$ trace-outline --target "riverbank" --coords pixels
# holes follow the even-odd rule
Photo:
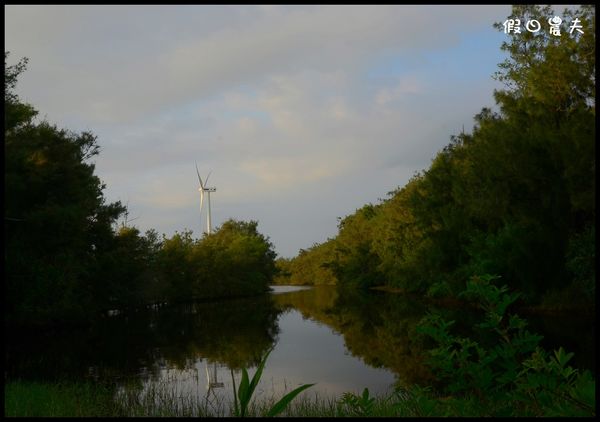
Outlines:
[[[524,316],[556,316],[565,315],[569,316],[590,317],[595,316],[595,305],[589,305],[548,304],[530,305],[521,305],[515,304],[515,311]],[[394,294],[409,296],[413,296],[419,300],[429,304],[451,308],[467,308],[476,309],[473,303],[460,299],[454,296],[444,297],[431,297],[423,295],[418,295],[408,292],[403,289],[386,286],[378,286],[370,288],[370,290]]]
[[[68,381],[58,382],[36,382],[16,380],[12,381],[5,381],[4,390],[4,417],[84,417],[107,416],[120,416],[119,409],[114,401],[111,389],[100,384],[84,382],[72,382]]]
[[[92,328],[99,321],[113,317],[122,314],[132,314],[167,308],[174,308],[184,306],[234,302],[238,300],[250,299],[263,297],[265,294],[272,293],[273,289],[269,288],[248,294],[233,294],[217,296],[208,296],[185,300],[177,300],[157,302],[149,302],[135,306],[131,306],[118,309],[108,309],[87,318],[63,320],[40,320],[18,321],[9,319],[5,321],[5,329],[9,332],[27,331],[32,332],[45,332],[49,331],[58,332],[85,330]]]
[[[233,415],[234,403],[209,404],[190,395],[183,395],[165,386],[152,388],[142,397],[137,389],[125,387],[117,395],[115,387],[89,382],[46,382],[10,381],[5,384],[5,416],[10,417],[190,417],[228,417]],[[415,416],[409,409],[408,403],[403,409],[391,396],[381,396],[369,397],[367,408],[348,399],[327,397],[314,393],[302,396],[293,401],[280,416],[293,417],[345,417],[360,416],[368,410],[370,416]],[[253,403],[249,408],[249,416],[261,416],[272,406],[276,399],[270,398]]]
[[[126,387],[117,394],[115,386],[84,382],[73,383],[65,382],[54,383],[42,382],[10,381],[5,384],[5,417],[202,417],[231,417],[234,413],[234,403],[210,403],[196,398],[192,395],[184,395],[167,387],[147,390],[145,395],[141,396],[138,389]],[[556,413],[552,406],[535,411],[534,407],[526,406],[519,410],[520,402],[510,403],[490,397],[463,396],[459,397],[433,395],[428,388],[415,387],[411,390],[399,390],[387,395],[371,396],[366,389],[361,395],[346,393],[338,398],[321,396],[317,393],[308,393],[293,400],[278,416],[289,417],[430,417],[449,416],[471,417],[494,416],[594,416],[593,405]],[[271,397],[250,403],[247,416],[262,417],[279,398]],[[506,409],[511,408],[512,412],[505,414]]]

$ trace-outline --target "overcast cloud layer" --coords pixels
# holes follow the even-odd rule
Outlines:
[[[427,168],[435,154],[449,142],[449,136],[472,128],[474,115],[484,107],[493,106],[493,89],[501,86],[491,78],[503,56],[499,44],[508,37],[491,26],[510,14],[510,6],[46,6],[5,6],[5,50],[10,52],[9,65],[28,56],[29,68],[20,78],[17,91],[23,100],[33,104],[48,121],[76,131],[89,130],[96,134],[102,151],[96,160],[96,172],[106,184],[105,197],[128,203],[133,223],[143,231],[150,228],[169,235],[187,228],[197,236],[205,229],[205,216],[200,217],[196,161],[203,177],[212,170],[209,184],[218,190],[211,195],[213,227],[230,218],[259,221],[259,230],[270,238],[280,256],[289,256],[337,234],[337,221],[368,202],[375,203],[393,189],[404,185],[415,172]]]

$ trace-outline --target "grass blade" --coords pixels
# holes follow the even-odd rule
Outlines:
[[[240,416],[240,413],[238,404],[238,400],[236,392],[235,377],[234,379],[233,371],[231,368],[230,371],[232,379],[233,390],[234,394],[233,393],[234,399],[234,414],[236,417]]]
[[[246,411],[250,398],[251,394],[248,394],[249,383],[248,374],[245,368],[242,368],[242,380],[240,381],[240,385],[238,391],[238,396],[240,404],[240,408],[241,416],[245,416]]]
[[[253,393],[260,380],[267,359],[269,355],[273,349],[271,347],[271,349],[267,351],[267,352],[261,361],[249,385],[249,391],[248,393],[251,397]]]
[[[265,416],[272,417],[278,414],[285,409],[286,406],[301,392],[316,384],[306,384],[299,387],[287,394],[281,399],[267,412]]]

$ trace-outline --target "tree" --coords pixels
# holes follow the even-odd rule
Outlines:
[[[103,247],[102,239],[111,237],[111,225],[125,209],[119,202],[106,204],[102,193],[104,186],[94,172],[94,166],[89,160],[99,153],[96,136],[88,132],[76,134],[64,129],[59,129],[45,121],[34,123],[32,118],[38,113],[30,105],[21,103],[14,91],[18,75],[26,69],[26,58],[14,66],[6,66],[7,53],[5,53],[5,237],[6,250],[5,259],[8,318],[15,321],[45,323],[52,321],[76,320],[89,316],[91,310],[96,310],[94,292],[98,286],[94,286],[91,272],[98,253]]]
[[[379,206],[368,204],[359,209],[353,214],[342,219],[339,223],[339,232],[335,242],[335,256],[330,265],[331,270],[340,284],[362,288],[383,284],[381,274],[378,269],[379,263],[379,258],[372,249],[372,224],[379,210]]]
[[[215,296],[244,296],[263,292],[267,290],[276,272],[275,265],[276,254],[271,243],[267,237],[258,232],[258,221],[252,221],[246,222],[230,219],[225,222],[211,235],[207,235],[195,246],[190,259],[197,265],[194,289],[194,295],[198,297]]]
[[[17,82],[19,74],[25,71],[28,60],[25,58],[21,59],[17,64],[11,66],[7,66],[6,62],[10,53],[5,52],[5,131],[11,131],[22,125],[29,123],[37,115],[37,111],[29,104],[22,103],[14,92]]]

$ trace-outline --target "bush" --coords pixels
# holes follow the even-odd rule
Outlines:
[[[467,284],[467,288],[460,296],[475,302],[484,313],[483,321],[476,325],[480,335],[477,339],[456,336],[449,331],[455,321],[445,321],[437,314],[430,314],[421,321],[417,331],[432,338],[438,345],[429,352],[428,363],[438,378],[437,393],[442,396],[451,396],[437,401],[439,413],[447,415],[479,416],[595,416],[595,382],[588,371],[581,372],[566,365],[573,355],[560,348],[550,355],[538,345],[542,337],[526,330],[527,322],[517,315],[506,312],[520,295],[516,293],[509,293],[507,286],[497,287],[492,282],[499,277],[486,275],[479,277],[472,277]]]

